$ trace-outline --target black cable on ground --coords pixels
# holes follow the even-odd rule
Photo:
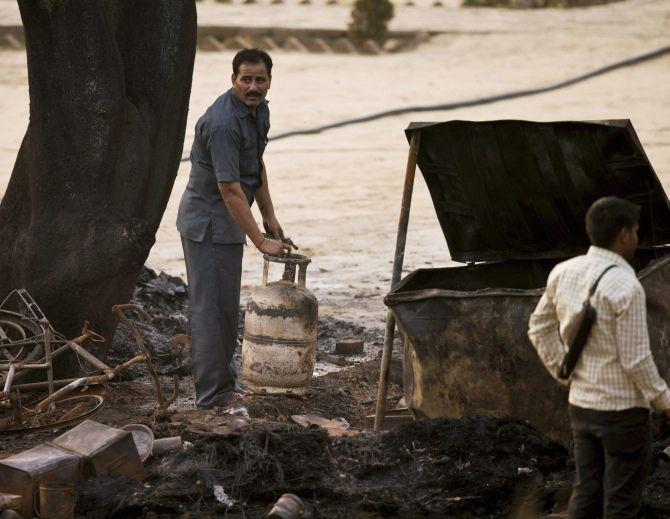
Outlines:
[[[511,99],[535,95],[561,89],[610,72],[619,69],[635,65],[661,57],[670,52],[670,46],[665,46],[653,51],[641,54],[600,67],[574,77],[547,85],[529,89],[518,90],[505,93],[462,101],[430,105],[421,105],[399,108],[375,113],[360,117],[348,119],[325,125],[282,133],[272,137],[268,140],[274,141],[294,136],[316,134],[332,129],[350,125],[362,123],[413,112],[444,111],[493,103]],[[189,160],[187,156],[180,159],[184,161]]]

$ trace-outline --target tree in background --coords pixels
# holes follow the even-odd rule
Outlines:
[[[188,109],[197,33],[195,4],[193,0],[19,0],[26,43],[30,101],[30,120],[4,197],[0,205],[0,301],[14,288],[27,288],[57,330],[69,337],[78,336],[84,320],[90,321],[90,328],[112,339],[117,323],[111,312],[112,305],[129,301],[139,273],[152,246],[179,167]],[[94,353],[104,355],[106,347]]]
[[[462,0],[462,5],[466,7],[500,7],[519,8],[523,9],[530,8],[556,8],[585,7],[595,5],[599,5],[621,1],[623,0]]]
[[[349,34],[350,38],[355,44],[359,45],[369,38],[382,45],[386,37],[388,30],[388,22],[394,17],[394,5],[388,0],[356,0],[352,7],[351,16],[351,21],[349,25]]]

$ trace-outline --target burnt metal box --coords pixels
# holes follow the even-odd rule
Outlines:
[[[14,509],[23,517],[28,518],[33,517],[35,511],[34,507],[40,483],[44,482],[57,483],[75,483],[81,479],[81,466],[82,460],[80,456],[48,444],[41,444],[31,449],[11,456],[0,461],[0,492],[22,496],[19,508]]]
[[[415,270],[399,282],[385,298],[404,339],[404,388],[407,404],[417,417],[460,417],[476,413],[525,419],[552,437],[568,438],[567,391],[548,375],[527,337],[528,320],[542,293],[550,270],[559,262],[586,252],[589,242],[583,222],[590,203],[603,196],[615,195],[641,206],[638,250],[633,265],[646,292],[651,348],[662,377],[670,379],[670,203],[647,157],[629,120],[589,122],[539,122],[515,121],[415,123],[406,130],[408,139],[419,132],[418,165],[424,177],[452,257],[463,266]]]
[[[118,429],[90,420],[86,420],[80,424],[52,441],[53,445],[82,456],[84,461],[84,473],[85,477],[126,475],[138,479],[144,478],[145,472],[131,432]]]

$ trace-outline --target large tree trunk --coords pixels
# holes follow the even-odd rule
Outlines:
[[[196,45],[196,16],[194,0],[19,0],[26,41],[30,98],[30,121],[0,208],[0,301],[12,288],[27,288],[57,330],[69,337],[77,336],[84,320],[90,321],[90,327],[111,340],[117,323],[111,313],[112,305],[129,301],[138,274],[152,246],[176,176],[182,150]],[[107,344],[96,353],[105,354]]]

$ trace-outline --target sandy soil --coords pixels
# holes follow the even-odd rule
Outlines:
[[[407,149],[403,129],[414,120],[485,119],[513,118],[542,120],[630,118],[666,190],[670,193],[670,56],[619,71],[555,92],[476,108],[400,116],[310,136],[292,138],[269,144],[265,158],[277,214],[288,234],[314,259],[308,281],[320,300],[322,314],[333,314],[371,326],[379,326],[385,315],[381,298],[388,290]],[[269,94],[274,134],[407,105],[454,101],[547,84],[614,61],[669,44],[670,4],[664,0],[631,0],[610,5],[576,10],[509,11],[496,9],[460,9],[454,0],[437,9],[421,1],[417,7],[399,7],[391,28],[444,31],[414,52],[380,56],[313,55],[275,51],[274,83]],[[348,18],[348,6],[298,6],[296,1],[272,7],[264,0],[261,5],[223,5],[207,2],[198,4],[200,24],[259,25],[344,28]],[[0,55],[0,196],[4,192],[28,119],[27,75],[24,52],[4,51]],[[449,264],[449,255],[423,180],[417,176],[404,270]],[[228,88],[232,52],[197,53],[185,149],[190,149],[195,121],[218,95]],[[155,268],[184,276],[183,255],[174,223],[179,200],[188,177],[189,163],[182,164],[148,263]],[[259,282],[262,266],[260,256],[249,246],[244,271],[245,290]],[[20,24],[15,2],[0,0],[0,24]]]

